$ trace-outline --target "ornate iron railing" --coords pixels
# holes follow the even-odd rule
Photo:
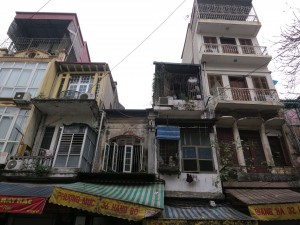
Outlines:
[[[12,160],[20,160],[23,162],[21,168],[20,166],[20,170],[30,170],[34,171],[35,170],[37,166],[41,166],[46,169],[51,169],[54,157],[55,156],[16,156],[12,158],[14,159]]]

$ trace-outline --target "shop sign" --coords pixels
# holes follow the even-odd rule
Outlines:
[[[143,218],[151,217],[161,212],[161,210],[156,209],[139,205],[133,203],[129,203],[121,201],[114,200],[102,198],[99,203],[99,209],[98,213],[102,214],[121,218],[131,220],[135,220],[137,221],[145,219]]]
[[[280,204],[260,205],[254,205],[248,206],[251,216],[257,219],[262,220],[285,220],[296,219],[300,219],[300,203],[296,203],[292,204]]]
[[[14,213],[35,214],[41,214],[45,205],[46,201],[46,198],[36,197],[26,197],[6,196],[0,196],[0,212],[5,213]]]
[[[257,225],[257,221],[250,221],[232,220],[201,220],[203,221],[197,220],[184,220],[176,219],[170,220],[159,219],[155,220],[147,220],[145,223],[145,225]]]
[[[85,194],[78,192],[55,187],[57,188],[54,188],[53,192],[49,200],[50,203],[52,203],[65,206],[84,210],[92,212],[97,212],[97,208],[98,198],[92,195]]]
[[[147,207],[142,206],[137,204],[104,198],[65,189],[56,187],[53,192],[49,200],[50,203],[52,203],[65,206],[85,210],[91,212],[125,219],[138,221],[146,218],[151,217],[161,212],[161,210],[153,208]]]

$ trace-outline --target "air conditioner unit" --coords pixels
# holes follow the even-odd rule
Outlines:
[[[80,93],[79,99],[95,99],[95,94],[91,93],[82,93],[81,95]]]
[[[22,104],[26,103],[30,103],[29,102],[31,98],[31,94],[28,92],[16,92],[14,97],[13,100],[16,103]]]
[[[9,153],[7,152],[0,152],[0,163],[1,165],[6,164],[9,158]]]
[[[168,106],[173,105],[173,98],[171,97],[159,97],[158,105],[165,106],[163,105]]]
[[[5,169],[8,170],[18,170],[22,169],[23,165],[23,161],[21,160],[9,160],[6,165]]]

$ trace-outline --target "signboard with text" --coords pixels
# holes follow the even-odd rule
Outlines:
[[[257,219],[262,220],[283,220],[300,219],[300,203],[294,203],[292,204],[279,204],[259,205],[254,205],[248,206],[251,216]]]
[[[158,209],[148,207],[132,203],[105,198],[99,197],[92,195],[79,192],[56,187],[53,191],[52,195],[49,200],[50,203],[52,203],[65,206],[84,210],[95,213],[131,220],[139,221],[152,216],[156,215],[162,211]]]
[[[26,197],[6,196],[0,196],[0,212],[5,213],[14,213],[35,214],[41,214],[46,203],[46,198],[38,197]]]

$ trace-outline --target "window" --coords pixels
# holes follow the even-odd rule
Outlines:
[[[61,133],[59,142],[54,162],[54,167],[60,167],[81,168],[83,172],[90,172],[91,170],[94,154],[96,142],[96,133],[88,127],[84,125],[72,125],[68,126],[64,126],[63,130]]]
[[[141,141],[138,137],[130,136],[120,136],[110,140],[110,142],[105,144],[103,152],[102,165],[102,170],[109,172],[117,172],[132,173],[139,172],[143,170],[143,147]]]
[[[158,161],[159,167],[160,170],[164,169],[173,168],[178,168],[179,170],[178,151],[178,141],[176,140],[159,140],[159,157]]]
[[[30,92],[32,97],[35,97],[43,79],[45,74],[46,66],[47,68],[47,63],[34,63],[12,62],[5,62],[0,65],[0,81],[1,79],[0,88],[0,97],[13,98],[16,92]]]
[[[255,54],[255,53],[252,41],[251,39],[239,39],[239,40],[243,54]]]
[[[211,95],[212,94],[217,93],[217,87],[223,87],[222,78],[222,76],[220,75],[209,75],[208,78],[209,86]]]
[[[212,151],[210,143],[210,138],[207,129],[194,129],[183,129],[181,133],[182,152],[183,162],[183,172],[201,172],[214,171]]]
[[[275,165],[276,166],[285,166],[290,165],[290,161],[287,151],[286,153],[286,148],[285,143],[282,137],[276,136],[268,136],[268,139],[272,154]]]
[[[16,107],[0,107],[0,152],[7,152],[11,154],[11,155],[15,155],[16,154],[19,143],[23,135],[23,129],[26,123],[27,119],[29,115],[29,110],[21,109],[20,109]]]
[[[252,77],[253,84],[255,89],[256,100],[259,101],[265,101],[273,99],[274,92],[273,90],[269,90],[266,77]]]
[[[209,52],[216,53],[218,52],[218,48],[217,41],[216,37],[204,37],[205,52]]]
[[[68,90],[75,91],[77,91],[81,93],[85,93],[90,92],[93,86],[93,76],[89,75],[72,75],[72,77],[70,80]]]

